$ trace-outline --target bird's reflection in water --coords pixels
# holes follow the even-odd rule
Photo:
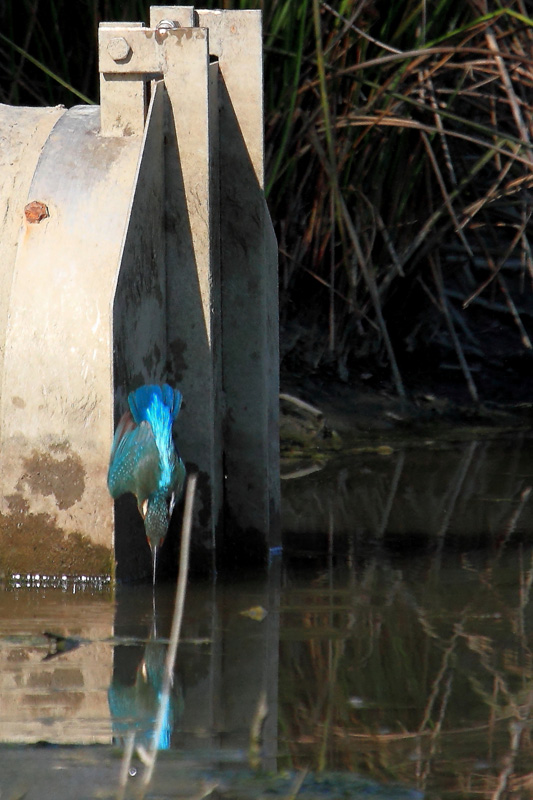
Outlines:
[[[144,645],[133,644],[119,644],[115,646],[113,676],[108,692],[108,700],[115,742],[123,745],[129,736],[134,735],[136,749],[146,749],[151,744],[160,703],[164,701],[162,694],[164,671],[168,644],[167,640],[158,635],[157,617],[154,597],[152,624]],[[169,749],[173,729],[183,713],[184,703],[182,684],[176,672],[166,707],[163,724],[157,745],[158,750]],[[140,638],[136,637],[135,641],[140,642]]]

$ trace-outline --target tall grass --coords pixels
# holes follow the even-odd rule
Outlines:
[[[319,4],[311,0],[292,6],[293,19],[282,32],[267,38],[267,72],[277,50],[291,54],[296,79],[275,82],[269,101],[267,140],[272,152],[269,199],[280,235],[281,312],[286,356],[294,352],[312,367],[332,361],[343,376],[359,362],[387,360],[398,393],[405,393],[398,358],[433,343],[461,369],[473,400],[479,398],[471,367],[495,358],[493,337],[487,343],[479,338],[486,308],[499,321],[512,322],[511,347],[530,349],[532,263],[529,242],[531,137],[529,88],[533,74],[529,55],[533,24],[520,1],[501,11],[494,3],[440,1],[427,14],[425,2]]]
[[[265,34],[267,193],[280,245],[280,301],[283,354],[287,366],[304,363],[308,370],[331,364],[343,379],[369,365],[388,370],[398,394],[406,393],[404,374],[410,355],[432,348],[438,362],[461,370],[472,399],[479,399],[477,372],[513,351],[532,351],[532,260],[530,243],[532,136],[533,10],[530,0],[509,0],[503,10],[495,0],[442,0],[429,4],[424,0],[297,0],[231,1],[203,4],[238,8],[263,7]],[[99,20],[146,19],[149,3],[52,0],[26,0],[0,8],[0,101],[12,103],[73,104],[77,97],[54,77],[58,76],[82,96],[97,99],[96,33]]]

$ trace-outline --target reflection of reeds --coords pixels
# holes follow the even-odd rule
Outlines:
[[[352,769],[379,780],[392,779],[412,784],[430,792],[455,791],[466,797],[482,790],[485,796],[500,798],[509,788],[528,785],[533,747],[530,734],[533,717],[533,693],[531,653],[533,632],[526,622],[530,615],[533,561],[523,570],[515,551],[474,566],[472,559],[451,569],[443,563],[437,574],[428,558],[426,569],[399,572],[373,561],[358,574],[347,574],[346,580],[329,585],[329,576],[322,576],[314,588],[288,588],[281,604],[284,636],[280,649],[280,713],[286,754],[295,768]]]
[[[282,505],[286,547],[326,550],[325,532],[329,530],[336,552],[345,551],[351,541],[356,547],[378,541],[402,546],[407,536],[411,542],[415,536],[425,546],[443,547],[452,543],[490,545],[504,552],[509,545],[521,540],[533,527],[533,510],[530,500],[531,467],[529,438],[520,434],[512,438],[488,440],[484,437],[474,442],[406,442],[386,457],[370,452],[331,461],[320,471],[295,480],[285,482]]]

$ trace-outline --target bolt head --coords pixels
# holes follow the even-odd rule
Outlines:
[[[110,39],[107,46],[108,53],[115,62],[126,60],[132,52],[132,50],[126,39],[122,37],[115,37]]]
[[[49,216],[49,212],[45,203],[38,201],[32,201],[25,206],[24,211],[26,219],[29,224],[38,223]]]

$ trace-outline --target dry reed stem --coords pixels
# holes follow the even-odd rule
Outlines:
[[[197,479],[197,475],[193,473],[188,478],[186,490],[181,537],[179,570],[171,633],[165,663],[161,695],[151,745],[148,754],[149,760],[142,777],[141,785],[143,789],[141,793],[141,800],[151,780],[157,757],[158,747],[170,697],[170,692],[173,680],[173,675],[183,616],[188,575],[189,557],[194,501]]]

